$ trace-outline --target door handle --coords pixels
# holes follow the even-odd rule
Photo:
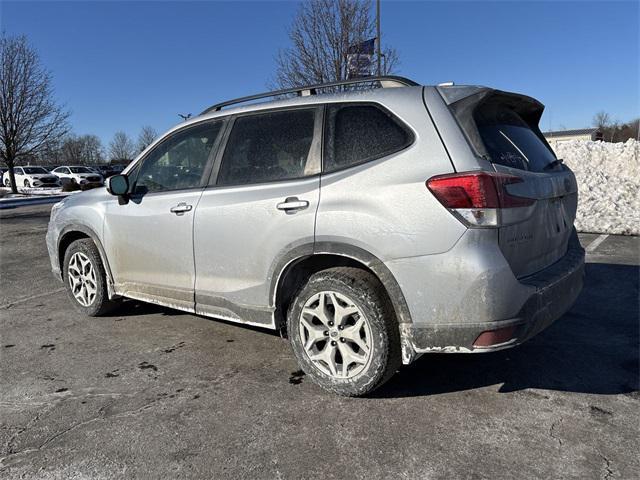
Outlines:
[[[180,203],[170,209],[171,212],[176,214],[177,215],[183,215],[184,213],[192,210],[192,205],[189,205],[184,202],[180,202]]]
[[[306,208],[309,206],[309,202],[305,200],[301,200],[296,197],[289,197],[285,199],[285,201],[277,204],[277,209],[282,210],[288,213],[295,213],[296,210],[301,210]]]

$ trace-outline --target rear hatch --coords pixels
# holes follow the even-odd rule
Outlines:
[[[450,87],[441,87],[440,91],[476,154],[491,162],[496,171],[518,177],[521,181],[504,185],[508,194],[536,200],[529,208],[517,210],[517,215],[512,218],[506,216],[499,228],[499,246],[517,278],[529,276],[551,265],[564,256],[567,250],[577,209],[577,183],[573,172],[558,159],[544,138],[538,126],[544,107],[541,103],[530,97],[479,87],[460,87],[467,89],[465,93],[471,93],[460,98],[461,91],[452,91]]]

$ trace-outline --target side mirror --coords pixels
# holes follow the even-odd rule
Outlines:
[[[126,195],[129,191],[129,184],[128,179],[126,175],[118,174],[119,175],[114,175],[106,179],[106,185],[107,191],[111,194],[115,196],[122,196]]]

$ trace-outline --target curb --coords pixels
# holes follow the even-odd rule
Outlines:
[[[55,195],[53,196],[44,196],[40,198],[36,197],[24,198],[16,198],[4,199],[0,200],[0,210],[7,209],[15,208],[24,206],[39,205],[44,204],[55,203],[67,197],[64,195]]]

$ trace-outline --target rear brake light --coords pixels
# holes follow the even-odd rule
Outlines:
[[[519,183],[523,180],[517,176],[499,173],[481,172],[468,172],[443,175],[433,177],[426,182],[427,187],[444,206],[462,217],[465,222],[472,226],[493,227],[500,226],[500,209],[527,207],[535,203],[535,199],[516,196],[509,194],[505,187],[509,184]]]

